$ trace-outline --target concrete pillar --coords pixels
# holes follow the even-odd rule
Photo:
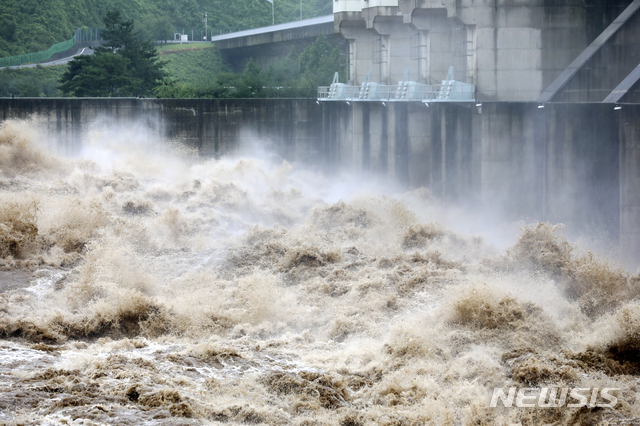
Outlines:
[[[429,59],[431,54],[430,43],[430,31],[419,31],[419,46],[418,51],[419,55],[418,60],[419,77],[419,81],[426,84],[430,84],[430,78],[431,72],[430,67],[430,63]]]
[[[466,34],[467,34],[466,65],[466,83],[477,85],[477,79],[476,75],[477,71],[477,48],[476,25],[467,25],[467,29]]]
[[[339,170],[345,170],[351,172],[355,169],[360,169],[361,157],[355,157],[354,154],[362,145],[361,120],[359,125],[353,117],[361,117],[361,104],[353,102],[349,105],[339,101],[336,106],[337,110],[336,120],[338,124],[336,131],[336,137],[337,143],[335,147],[336,159],[336,164]]]
[[[640,265],[640,124],[637,118],[640,114],[640,105],[624,105],[622,110],[616,111],[619,123],[620,143],[620,245],[623,258],[633,267]]]
[[[349,59],[350,75],[350,84],[355,85],[360,85],[365,79],[368,71],[371,71],[374,78],[379,71],[377,67],[378,65],[373,63],[373,57],[374,45],[378,35],[364,27],[364,21],[362,21],[362,26],[355,26],[341,27],[340,32],[349,42],[350,55]]]
[[[391,83],[390,74],[391,50],[390,35],[378,35],[375,40],[372,54],[374,57],[374,66],[377,70],[378,83],[387,85]],[[374,70],[372,77],[375,81],[376,72]]]
[[[536,161],[536,156],[540,155],[540,150],[537,146],[533,115],[536,111],[536,106],[529,103],[483,103],[481,115],[475,110],[476,118],[482,123],[475,128],[480,131],[481,157],[481,203],[487,208],[502,212],[510,219],[525,218],[541,218],[542,190],[538,183],[542,181],[542,172],[539,161]]]
[[[408,150],[410,154],[408,162],[409,172],[409,186],[413,188],[423,187],[430,188],[432,182],[431,177],[432,168],[431,165],[432,158],[431,121],[431,109],[420,103],[410,103],[407,108],[407,124]]]
[[[466,204],[469,196],[472,194],[472,170],[471,163],[472,159],[471,114],[471,108],[455,105],[451,108],[448,108],[445,118],[446,156],[445,154],[446,165],[446,184],[445,189],[447,199],[460,203]]]
[[[390,104],[394,107],[389,111],[393,111],[393,126],[394,130],[393,134],[393,162],[394,166],[392,175],[399,183],[408,187],[410,184],[410,172],[409,168],[411,155],[409,139],[408,104],[399,102]]]
[[[388,170],[387,166],[388,162],[388,139],[389,135],[388,120],[388,106],[384,106],[380,103],[370,103],[369,134],[369,170],[373,173],[386,177]]]
[[[369,104],[366,102],[353,102],[349,109],[351,128],[350,137],[343,141],[341,152],[341,165],[344,170],[358,174],[362,172],[364,163],[363,153],[364,149],[363,144],[368,143],[369,135]]]
[[[348,60],[348,84],[355,85],[358,79],[357,77],[358,73],[357,62],[356,60],[357,56],[357,44],[355,39],[348,39],[348,50],[349,48],[348,55],[349,53]]]
[[[568,226],[567,235],[585,234],[595,239],[606,239],[616,243],[620,218],[619,203],[619,138],[613,108],[606,104],[548,104],[544,109],[546,117],[546,219],[553,223],[563,223]]]
[[[420,46],[420,55],[423,59],[419,61],[420,74],[426,83],[430,83],[434,79],[439,81],[445,79],[450,65],[457,65],[456,73],[462,72],[466,72],[461,64],[455,64],[456,59],[460,62],[461,57],[455,57],[455,43],[453,39],[455,28],[460,26],[459,22],[448,18],[445,10],[441,8],[439,9],[430,9],[427,13],[413,14],[410,25],[405,25],[408,30],[413,31],[414,34],[419,34]]]

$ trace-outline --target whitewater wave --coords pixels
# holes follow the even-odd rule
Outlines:
[[[392,425],[455,424],[626,424],[639,416],[635,395],[640,365],[640,306],[637,302],[640,278],[611,261],[567,241],[560,227],[540,222],[524,226],[507,251],[494,247],[481,235],[464,235],[452,220],[463,220],[424,189],[398,193],[385,189],[378,193],[270,157],[231,156],[220,159],[199,159],[178,144],[154,139],[145,132],[98,128],[88,134],[82,159],[67,159],[39,144],[36,122],[4,121],[0,133],[0,422],[61,424],[83,419],[101,423],[198,424],[209,422],[290,424]],[[494,387],[541,387],[619,388],[615,408],[489,408]]]

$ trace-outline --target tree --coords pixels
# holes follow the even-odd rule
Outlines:
[[[131,48],[135,48],[136,36],[134,32],[134,20],[125,21],[118,10],[107,11],[103,20],[105,27],[102,32],[102,36],[106,41],[102,46],[96,49],[95,51],[116,53],[117,50]]]
[[[245,69],[238,82],[237,91],[237,97],[242,98],[259,98],[264,97],[264,91],[263,87],[264,83],[264,74],[260,65],[255,62],[251,57],[245,68]]]
[[[124,21],[118,11],[111,11],[106,13],[104,20],[105,28],[102,34],[106,42],[101,46],[95,48],[94,56],[80,56],[69,62],[68,69],[60,80],[62,92],[76,96],[115,96],[148,95],[161,83],[166,74],[162,69],[163,64],[159,59],[154,43],[139,38],[138,33],[134,31],[134,20]]]
[[[292,51],[283,59],[274,62],[267,68],[267,74],[269,83],[278,87],[289,86],[295,85],[300,76],[300,68],[298,58]]]
[[[319,15],[328,15],[332,13],[333,11],[333,2],[325,0],[316,0],[315,5],[315,11],[313,11]]]
[[[300,71],[302,75],[302,86],[310,87],[315,91],[317,86],[326,86],[330,84],[333,78],[334,73],[340,69],[339,62],[339,50],[330,43],[324,36],[320,36],[300,54],[299,59]]]
[[[162,69],[164,64],[160,61],[155,47],[155,43],[147,40],[141,40],[138,33],[134,31],[134,20],[124,21],[119,11],[111,11],[106,13],[104,20],[105,26],[103,36],[108,42],[95,50],[100,53],[111,52],[123,56],[130,61],[128,67],[132,80],[132,87],[135,94],[144,95],[151,94],[154,88],[161,83],[166,74]]]
[[[128,70],[129,60],[123,56],[108,52],[98,54],[80,56],[70,62],[67,70],[60,80],[61,84],[59,88],[65,93],[78,97],[129,96],[133,94],[137,81]]]
[[[15,17],[7,14],[2,14],[0,17],[0,37],[8,41],[13,41],[15,33],[17,28],[17,24],[15,20]]]
[[[33,68],[24,68],[18,69],[6,68],[0,69],[0,97],[21,96],[19,97],[52,96],[60,96],[61,94],[58,89],[58,81],[61,77],[63,73],[62,67],[43,67],[39,65]]]
[[[146,16],[141,20],[139,28],[142,39],[161,41],[164,41],[173,39],[174,33],[174,27],[169,19],[165,17]]]

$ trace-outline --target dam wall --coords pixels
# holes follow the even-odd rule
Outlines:
[[[329,112],[323,127],[338,130],[327,136],[335,152],[331,158],[343,169],[349,169],[357,173],[370,171],[397,180],[409,188],[426,187],[438,198],[474,209],[493,209],[507,219],[544,220],[554,223],[561,222],[573,229],[589,230],[589,234],[620,242],[626,247],[639,248],[640,202],[640,131],[639,127],[640,105],[624,105],[620,111],[607,104],[548,104],[542,109],[537,103],[515,102],[485,102],[479,107],[459,104],[433,103],[428,106],[422,103],[364,103],[325,105]]]
[[[115,126],[140,125],[160,139],[169,139],[184,143],[206,156],[221,156],[238,149],[241,141],[256,139],[289,161],[317,159],[322,130],[322,121],[318,116],[318,106],[313,100],[275,99],[250,100],[246,99],[213,100],[201,99],[80,98],[21,98],[17,99],[0,99],[0,121],[15,118],[25,119],[34,116],[38,117],[38,126],[57,144],[59,152],[66,155],[79,155],[81,141],[96,122]]]
[[[640,252],[640,104],[625,104],[615,111],[613,105],[600,103],[549,103],[544,106],[529,102],[483,102],[481,106],[470,104],[401,102],[319,102],[313,99],[232,99],[228,100],[116,99],[0,99],[0,120],[38,115],[40,125],[64,154],[78,155],[83,137],[98,119],[115,125],[140,124],[160,138],[177,140],[197,150],[203,156],[223,156],[251,143],[290,161],[311,165],[334,176],[347,171],[368,178],[397,182],[404,188],[425,187],[445,202],[493,212],[503,220],[540,220],[565,223],[568,227],[612,242],[636,258]]]

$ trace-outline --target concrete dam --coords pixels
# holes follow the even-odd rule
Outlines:
[[[323,33],[342,53],[344,82],[319,89],[320,106],[300,101],[295,107],[296,124],[286,128],[286,139],[276,132],[284,156],[300,160],[317,159],[328,170],[338,169],[384,176],[410,188],[425,187],[442,199],[472,207],[494,208],[508,218],[566,223],[570,229],[580,229],[613,242],[636,263],[640,246],[640,178],[637,154],[640,90],[640,0],[554,2],[545,0],[479,2],[471,0],[335,0],[332,16],[284,27],[276,26],[216,38],[215,45],[230,65],[238,67],[251,57],[266,65]],[[446,82],[474,89],[473,97],[465,102],[433,102]],[[221,145],[207,146],[206,139],[214,132],[214,139],[220,140],[220,125],[203,125],[196,138],[204,152],[220,153]],[[252,111],[250,128],[277,129],[271,118]],[[412,102],[397,102],[402,87],[414,89]]]
[[[35,115],[64,153],[77,156],[81,139],[98,117],[115,123],[142,122],[160,138],[175,139],[197,149],[201,155],[220,157],[237,151],[247,139],[257,140],[284,159],[316,166],[329,173],[348,172],[399,184],[406,189],[424,187],[440,199],[473,209],[482,208],[509,220],[561,222],[611,242],[640,262],[640,129],[640,0],[554,2],[543,0],[488,2],[442,0],[335,0],[333,15],[218,36],[213,41],[222,58],[239,71],[250,57],[266,65],[308,45],[322,35],[342,51],[345,82],[319,88],[318,99],[181,99],[0,99],[1,120]],[[444,88],[457,86],[465,89],[464,99],[442,96]]]
[[[481,106],[447,103],[373,103],[317,102],[312,99],[192,100],[138,99],[37,99],[0,99],[0,117],[4,120],[37,116],[41,127],[56,141],[61,153],[76,155],[80,152],[80,141],[99,117],[115,124],[142,123],[159,137],[180,141],[198,150],[200,155],[218,157],[236,152],[247,139],[254,139],[287,161],[312,165],[334,175],[343,172],[399,183],[404,190],[423,187],[446,202],[474,209],[483,209],[504,219],[564,223],[571,229],[586,230],[617,245],[635,262],[640,246],[640,104],[625,104],[618,107],[603,103],[550,103],[543,106],[532,102],[483,102]]]
[[[311,44],[321,34],[342,51],[339,74],[312,99],[0,98],[0,395],[0,424],[141,423],[158,424],[471,425],[526,424],[638,424],[640,372],[640,234],[640,0],[334,0],[334,15],[220,36],[214,41],[224,61],[238,68],[255,53],[263,65]]]

